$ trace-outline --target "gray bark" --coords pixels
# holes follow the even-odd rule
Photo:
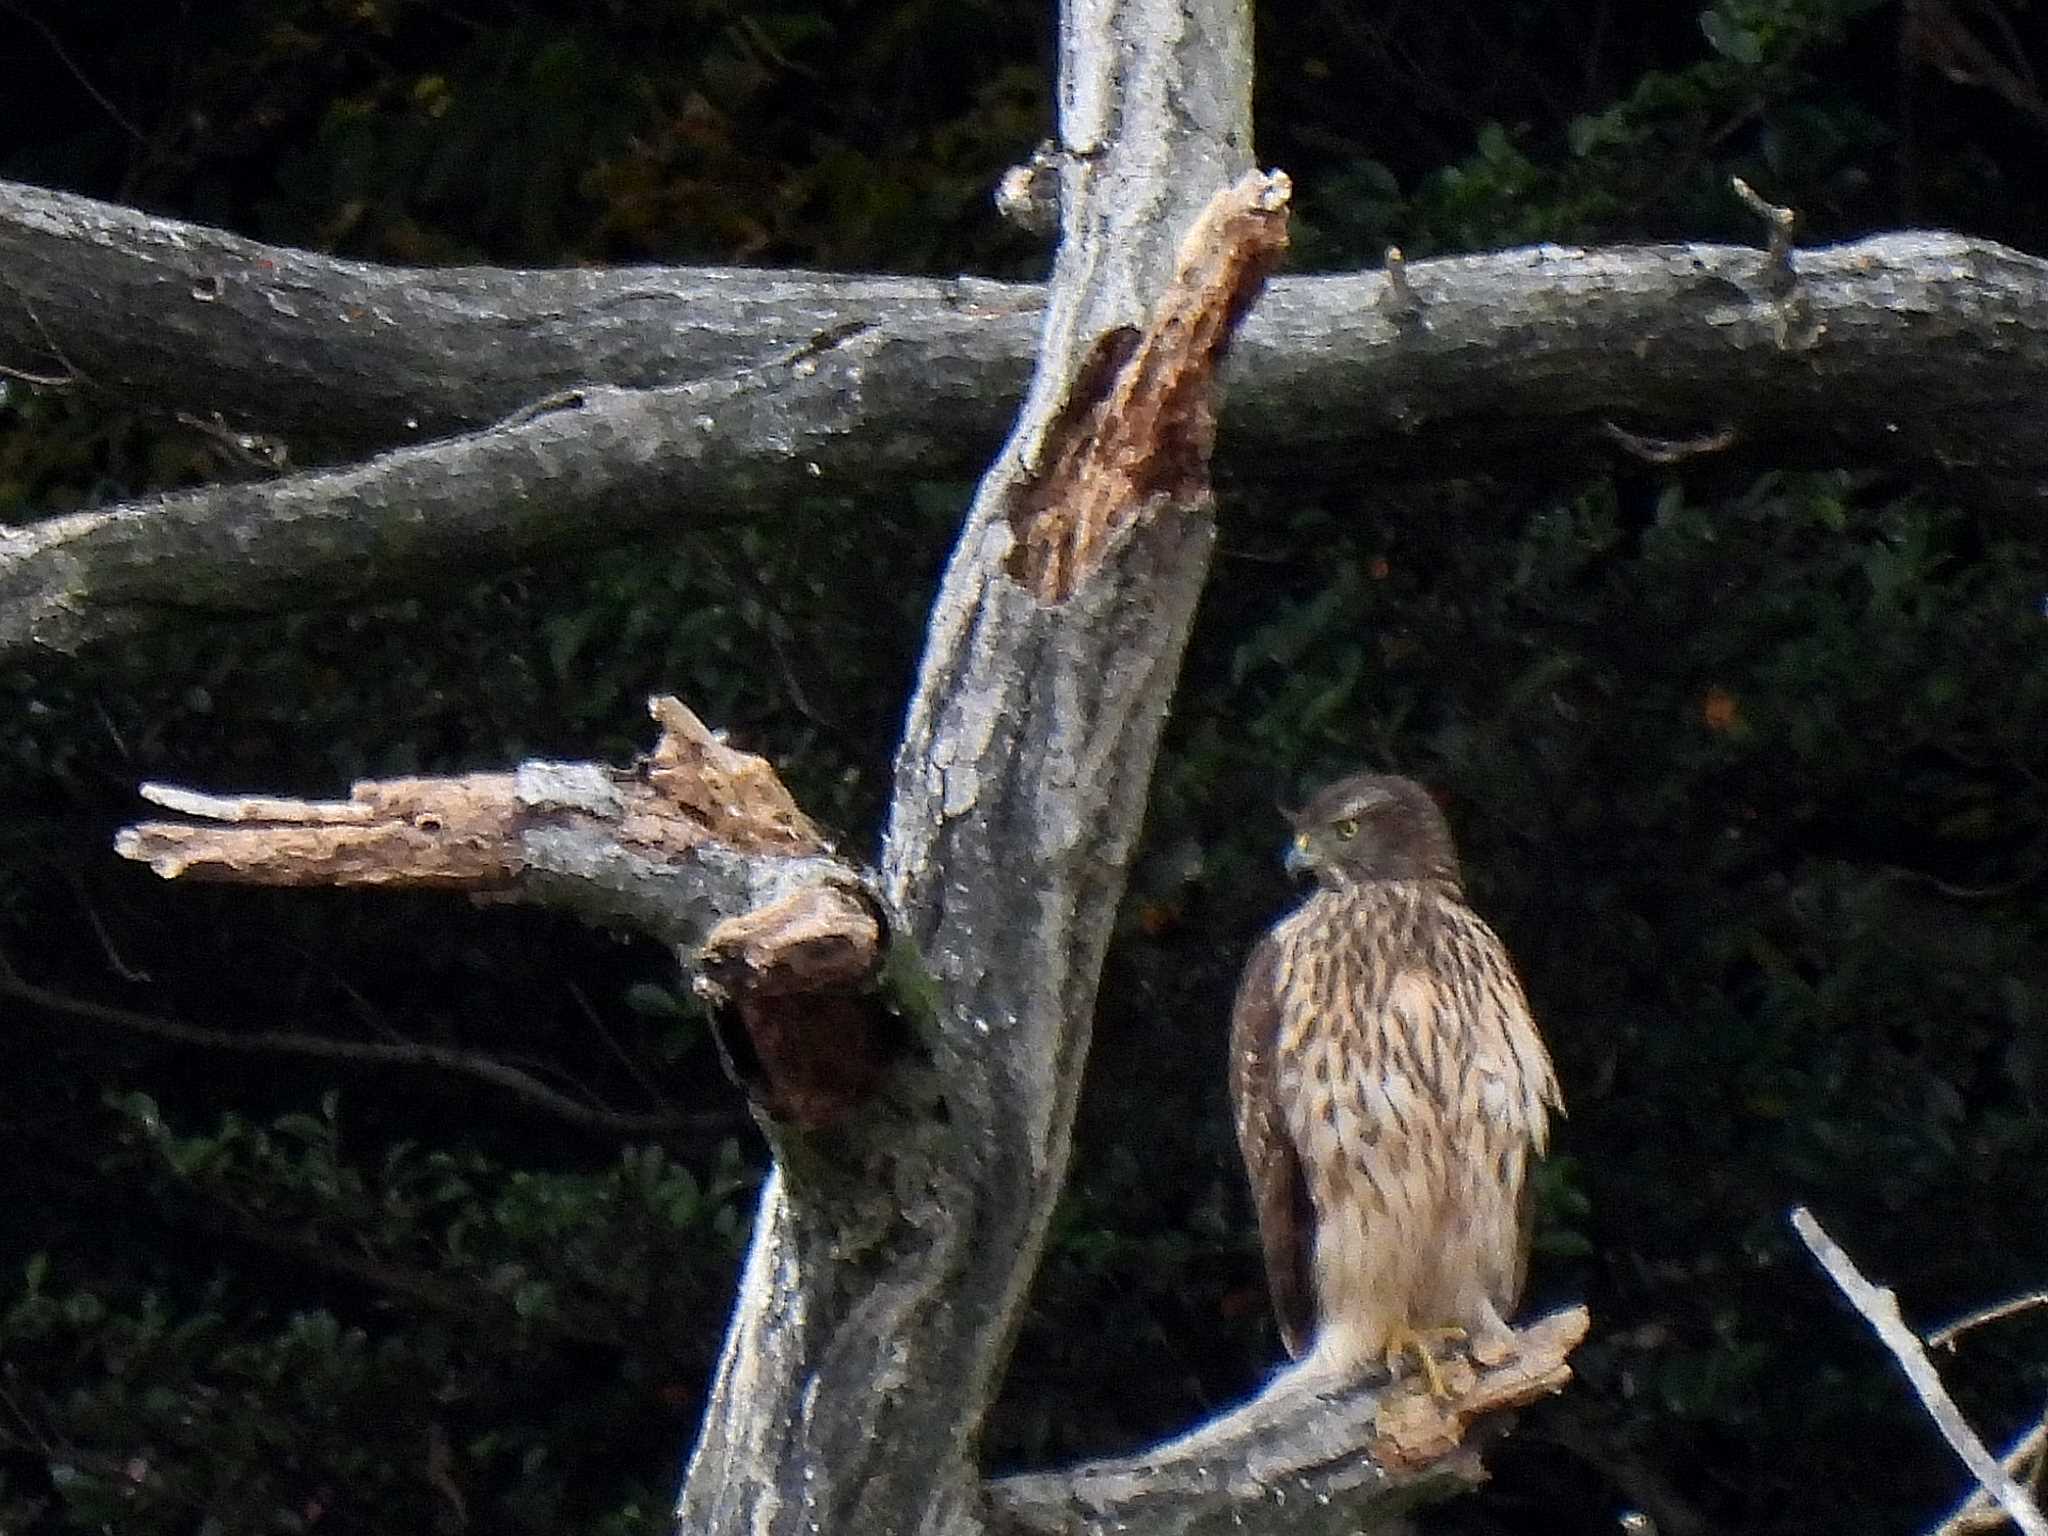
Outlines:
[[[371,287],[374,325],[329,320],[324,346],[300,329],[317,306],[294,286],[289,324],[249,282],[227,284],[203,310],[233,319],[216,331],[182,324],[187,275],[133,281],[101,315],[96,369],[130,368],[166,405],[236,412],[236,425],[292,425],[314,409],[324,380],[338,422],[470,422],[517,400],[524,408],[502,426],[396,450],[344,469],[232,484],[0,530],[0,655],[74,650],[188,616],[252,613],[397,594],[452,569],[488,569],[691,525],[807,491],[834,490],[885,516],[878,490],[910,477],[963,478],[987,461],[1024,386],[1039,309],[1033,292],[989,286],[741,274],[633,274],[610,290],[592,273],[456,274],[446,294],[419,273],[393,273],[282,252],[258,260],[312,264],[294,280]],[[1383,274],[1278,282],[1237,344],[1219,457],[1224,474],[1288,481],[1498,474],[1523,480],[1657,451],[1657,439],[1692,440],[1690,452],[1744,465],[1847,462],[1896,465],[1978,502],[2032,514],[2047,480],[2048,263],[1961,236],[1901,235],[1797,255],[1798,284],[1781,294],[1762,253],[1721,246],[1594,252],[1539,249],[1410,265],[1419,308],[1390,303]],[[229,237],[168,225],[152,236],[167,251]],[[535,408],[533,392],[567,378],[587,379],[560,409]],[[552,310],[589,290],[600,314],[588,324]],[[658,366],[700,371],[687,382],[640,387]],[[18,285],[17,257],[0,245],[0,283]],[[160,255],[110,257],[116,271],[170,259]],[[0,293],[0,328],[29,314]],[[769,341],[748,347],[740,329],[758,320]],[[54,281],[54,251],[39,251],[34,270]],[[166,360],[187,342],[196,350],[174,374]],[[624,344],[636,324],[652,352]]]
[[[977,365],[1008,356],[1015,390],[1028,367],[1043,294],[1033,286],[792,272],[660,267],[518,271],[482,267],[400,268],[327,257],[61,192],[0,182],[0,364],[44,374],[69,372],[144,405],[222,415],[231,426],[284,438],[300,462],[359,456],[488,426],[538,399],[593,384],[640,389],[747,373],[855,323],[885,329],[913,346],[974,320],[1003,338]]]
[[[395,593],[463,571],[492,569],[549,554],[716,523],[764,503],[839,485],[824,469],[855,457],[862,474],[897,478],[933,465],[939,473],[970,474],[972,435],[957,429],[1005,408],[963,392],[956,408],[934,411],[930,391],[967,388],[942,344],[920,351],[914,367],[895,353],[897,338],[873,330],[712,381],[642,391],[596,386],[489,431],[392,452],[348,468],[209,488],[0,530],[0,653],[77,649],[183,618],[252,615]]]
[[[678,1529],[691,1532],[978,1531],[988,1523],[976,1447],[1063,1178],[1098,972],[1212,535],[1205,507],[1160,508],[1066,604],[1042,605],[1009,578],[1009,511],[1035,447],[1095,336],[1111,325],[1140,323],[1165,284],[1177,241],[1206,201],[1249,166],[1251,36],[1245,0],[1078,0],[1063,9],[1060,126],[1066,144],[1101,149],[1065,170],[1064,236],[1038,374],[1013,439],[981,486],[939,597],[901,751],[883,867],[883,894],[929,966],[936,997],[921,1040],[931,1072],[831,1148],[786,1148],[763,1204],[732,1327],[679,1507]]]
[[[1418,311],[1389,304],[1381,273],[1280,280],[1237,347],[1224,463],[1234,474],[1342,472],[1347,459],[1371,459],[1378,473],[1432,473],[1444,461],[1519,470],[1532,447],[1553,467],[1613,449],[1603,419],[1654,435],[1687,436],[1727,426],[1745,463],[1838,456],[1911,466],[1947,463],[1965,488],[2021,505],[2048,472],[2048,426],[2020,407],[2048,382],[2048,262],[1967,236],[1911,232],[1793,254],[1799,287],[1783,296],[1761,249],[1695,245],[1597,251],[1542,247],[1410,264]],[[964,410],[954,432],[925,442],[911,468],[943,478],[992,456],[1027,379],[1045,298],[1042,285],[689,268],[541,271],[391,268],[318,256],[57,192],[0,183],[0,365],[79,378],[155,408],[221,416],[230,428],[278,437],[296,462],[380,452],[487,426],[560,391],[607,384],[628,391],[741,378],[852,332],[876,333],[872,366],[895,428]],[[855,435],[819,462],[834,479],[851,484],[883,468]]]

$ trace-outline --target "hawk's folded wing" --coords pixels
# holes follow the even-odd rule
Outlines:
[[[1316,1329],[1311,1260],[1315,1228],[1306,1179],[1275,1089],[1277,1042],[1282,1015],[1277,989],[1280,947],[1270,934],[1255,949],[1246,966],[1233,1007],[1229,1081],[1237,1137],[1252,1188],[1272,1302],[1286,1349],[1297,1360],[1310,1348]]]

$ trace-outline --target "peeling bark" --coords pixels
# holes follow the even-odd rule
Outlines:
[[[871,899],[851,888],[809,885],[714,927],[696,959],[698,995],[711,1003],[720,1019],[721,1045],[729,1070],[768,1116],[814,1132],[836,1124],[871,1098],[903,1044],[897,1009],[871,986],[879,969],[883,931]]]
[[[1154,504],[1201,505],[1210,500],[1209,465],[1215,441],[1217,370],[1238,325],[1286,250],[1286,177],[1246,177],[1210,204],[1182,244],[1178,271],[1142,335],[1121,327],[1105,332],[1083,361],[1041,449],[1047,466],[1020,489],[1010,515],[1015,543],[1008,573],[1042,603],[1062,603],[1098,569],[1112,540]]]
[[[192,820],[142,823],[119,833],[115,851],[165,877],[273,886],[356,886],[440,889],[560,906],[592,922],[636,927],[696,955],[721,922],[805,894],[857,896],[866,886],[863,874],[834,856],[764,760],[724,746],[676,699],[656,698],[649,708],[664,729],[655,752],[636,768],[617,771],[586,763],[528,763],[509,773],[359,782],[345,802],[211,795],[169,786],[145,785],[143,797]],[[868,929],[865,950],[835,956],[840,973],[872,974],[880,964],[879,928]],[[851,924],[840,937],[858,947],[862,933]]]

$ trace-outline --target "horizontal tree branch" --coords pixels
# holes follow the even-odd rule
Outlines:
[[[46,376],[73,375],[165,411],[218,412],[232,425],[285,438],[299,462],[357,456],[488,426],[538,399],[597,384],[636,390],[703,380],[766,366],[854,325],[887,330],[918,348],[969,319],[1005,338],[995,355],[1009,356],[1013,399],[1028,368],[1043,294],[1037,288],[969,279],[956,281],[708,268],[509,270],[489,267],[403,268],[330,258],[67,193],[0,181],[0,364]]]
[[[395,419],[463,426],[518,402],[503,425],[387,452],[353,467],[231,484],[0,530],[0,655],[79,648],[185,617],[250,615],[399,594],[425,580],[670,532],[822,489],[868,498],[908,477],[967,478],[993,450],[1028,376],[1037,290],[764,273],[549,273],[391,271],[267,248],[74,198],[11,191],[0,237],[1,343],[44,366],[57,350],[95,377],[131,376],[168,408],[223,411],[256,428]],[[1276,282],[1236,343],[1219,455],[1224,472],[1257,479],[1529,476],[1627,457],[1654,463],[1713,454],[1748,465],[1847,461],[1905,466],[1957,493],[2032,511],[2048,464],[2048,262],[1954,235],[1899,235],[1799,254],[1791,290],[1761,252],[1724,246],[1585,251],[1541,248],[1406,265],[1398,298],[1382,273]],[[26,270],[57,282],[60,247],[140,270],[185,262],[133,309],[66,287],[65,328],[52,327],[53,293],[27,298],[10,240],[36,248]],[[225,250],[243,274],[203,301],[185,292]],[[656,368],[624,341],[670,346],[661,366],[695,371],[690,382],[641,387]],[[300,333],[322,283],[340,285],[319,345]],[[267,263],[294,276],[283,310],[262,295]],[[404,439],[403,427],[354,436],[359,446]],[[234,324],[202,325],[180,314],[195,305]],[[591,381],[536,402],[536,393],[576,377]],[[323,346],[348,355],[307,373]]]
[[[1981,239],[1909,232],[1791,254],[1795,283],[1759,248],[1695,245],[1589,250],[1547,246],[1404,264],[1398,290],[1380,273],[1278,280],[1236,343],[1220,464],[1231,474],[1458,474],[1588,462],[1636,439],[1705,441],[1752,464],[1845,457],[1917,467],[1970,493],[2029,508],[2048,470],[2048,425],[2029,406],[2048,385],[2048,263]],[[563,390],[650,389],[748,376],[861,331],[877,338],[865,365],[875,427],[900,438],[939,411],[948,425],[894,467],[944,478],[988,457],[1021,395],[1043,310],[1038,285],[685,267],[552,271],[389,268],[309,254],[58,192],[0,182],[0,363],[47,376],[68,369],[165,410],[207,415],[302,446],[296,460],[380,451],[487,425]],[[815,459],[828,479],[850,483],[876,467],[857,437],[842,437]],[[600,515],[601,536],[633,536]]]
[[[1182,1437],[1134,1457],[994,1480],[989,1494],[1001,1528],[1023,1536],[1059,1536],[1075,1530],[1113,1530],[1131,1536],[1199,1536],[1281,1527],[1300,1536],[1368,1530],[1428,1497],[1474,1486],[1486,1476],[1466,1433],[1483,1418],[1561,1391],[1573,1375],[1565,1359],[1586,1333],[1590,1320],[1584,1308],[1569,1308],[1519,1331],[1515,1357],[1480,1373],[1453,1361],[1464,1374],[1446,1401],[1404,1386],[1325,1397],[1284,1374],[1263,1395]]]
[[[842,485],[825,470],[888,484],[904,474],[972,474],[976,426],[992,430],[1008,406],[953,393],[943,347],[893,357],[899,339],[870,330],[760,369],[694,384],[642,391],[603,387],[579,391],[491,430],[385,454],[359,466],[214,487],[0,530],[0,652],[65,651],[183,619],[249,616],[399,593],[465,570],[480,571],[707,524],[746,508]]]
[[[264,796],[217,796],[169,786],[143,785],[143,797],[193,820],[140,823],[118,833],[114,850],[163,876],[271,886],[378,886],[451,890],[560,907],[596,923],[617,923],[696,952],[729,920],[816,890],[866,891],[867,877],[835,856],[764,759],[727,747],[676,699],[657,696],[649,708],[664,729],[654,752],[627,771],[580,763],[528,763],[510,772],[357,783],[347,801],[320,802]],[[870,931],[866,960],[841,964],[842,975],[879,966],[879,931]]]
[[[185,616],[258,614],[401,593],[423,579],[662,533],[821,488],[843,491],[970,474],[991,452],[1022,391],[1039,316],[1036,288],[734,271],[519,272],[390,270],[274,248],[77,198],[0,185],[0,351],[136,389],[167,409],[215,411],[262,432],[322,429],[357,447],[385,446],[517,409],[501,426],[392,450],[354,467],[194,491],[0,531],[0,654],[75,649]],[[1254,478],[1522,475],[1610,459],[1730,454],[1749,464],[1849,459],[1910,466],[1964,494],[2031,508],[2048,474],[2048,420],[2032,404],[2048,393],[2048,262],[1954,235],[1901,235],[1799,254],[1791,290],[1761,252],[1729,247],[1514,251],[1406,265],[1398,296],[1382,273],[1276,282],[1236,344],[1221,450],[1224,470]]]
[[[896,1035],[883,987],[886,934],[880,901],[866,875],[837,857],[764,759],[726,746],[677,700],[658,696],[649,705],[663,729],[654,751],[628,769],[535,761],[505,773],[358,782],[344,802],[214,794],[144,784],[142,796],[191,820],[141,823],[117,834],[115,850],[163,875],[269,886],[374,886],[434,889],[551,905],[595,922],[627,925],[677,946],[712,1014],[728,1067],[771,1119],[819,1130],[863,1103],[879,1083]],[[240,1037],[157,1023],[149,1031],[199,1044],[295,1051],[341,1059],[423,1062],[467,1071],[534,1098],[551,1093],[512,1068],[464,1053],[263,1036],[254,1045]],[[563,1114],[574,1102],[551,1094],[548,1106]]]

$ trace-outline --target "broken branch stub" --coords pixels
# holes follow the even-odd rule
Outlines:
[[[814,1130],[829,1126],[871,1097],[906,1034],[875,983],[884,930],[872,899],[856,890],[817,883],[798,889],[778,901],[718,924],[698,956],[695,991],[712,1008],[727,1068],[768,1116]]]
[[[1216,376],[1231,338],[1286,250],[1290,181],[1282,172],[1252,172],[1214,197],[1180,246],[1174,278],[1139,334],[1122,328],[1101,335],[1077,372],[1039,450],[1041,469],[1020,494],[1009,514],[1015,539],[1008,573],[1043,603],[1064,602],[1102,562],[1115,535],[1149,513],[1158,501],[1191,506],[1207,500],[1216,420]]]
[[[577,763],[528,763],[510,772],[358,782],[344,801],[214,796],[172,786],[144,785],[144,798],[193,819],[142,823],[119,832],[115,850],[164,876],[272,886],[373,886],[440,889],[567,908],[592,921],[628,925],[675,944],[703,969],[703,989],[746,1038],[722,1040],[741,1084],[768,1113],[811,1127],[826,1123],[864,1099],[879,1080],[898,1032],[877,987],[885,936],[880,904],[862,872],[838,859],[765,759],[728,747],[678,700],[658,696],[649,707],[663,729],[653,752],[627,770]]]

